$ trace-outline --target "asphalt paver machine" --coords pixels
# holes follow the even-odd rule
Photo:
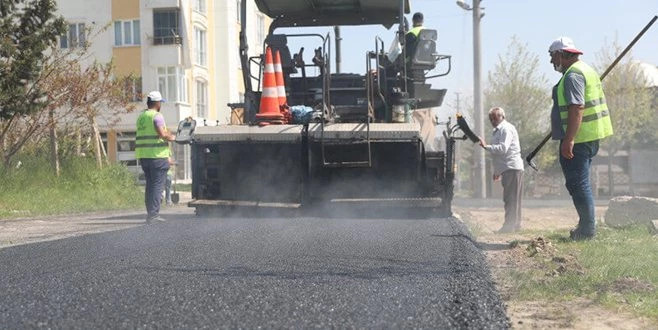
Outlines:
[[[273,20],[264,44],[258,46],[264,55],[268,47],[279,54],[287,100],[292,115],[289,122],[264,125],[257,117],[263,92],[262,83],[265,56],[248,56],[247,29],[247,1],[242,1],[241,16],[240,55],[245,93],[243,103],[228,105],[234,110],[243,110],[243,124],[204,126],[189,121],[179,126],[178,143],[191,143],[192,185],[192,201],[188,204],[201,214],[238,208],[313,209],[318,206],[329,209],[340,209],[344,207],[425,209],[437,216],[451,216],[455,170],[455,145],[458,126],[436,121],[436,114],[444,99],[447,89],[433,89],[427,79],[449,74],[451,57],[437,54],[437,30],[423,29],[413,50],[406,48],[404,37],[408,25],[404,16],[410,12],[409,0],[255,0],[256,8]],[[331,67],[336,57],[341,58],[339,28],[357,25],[380,25],[393,30],[395,47],[384,47],[384,42],[378,35],[362,42],[374,45],[366,54],[349,54],[349,60],[362,62],[366,69],[361,73],[341,73]],[[334,27],[334,42],[329,34],[303,33],[306,27]],[[296,34],[279,32],[293,26]],[[299,41],[309,46],[291,49]]]

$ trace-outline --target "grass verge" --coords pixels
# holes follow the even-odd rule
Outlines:
[[[527,244],[515,244],[517,267],[507,269],[510,288],[510,299],[522,301],[540,300],[549,301],[558,301],[571,300],[582,297],[613,310],[621,310],[658,321],[658,262],[658,237],[651,235],[646,226],[636,225],[618,229],[600,228],[596,238],[590,241],[574,242],[565,238],[569,233],[559,232],[537,237]]]
[[[134,175],[124,166],[118,165],[112,165],[106,166],[102,169],[97,169],[94,161],[82,158],[65,160],[61,167],[61,175],[58,177],[54,175],[48,161],[36,157],[32,159],[22,159],[22,167],[9,169],[0,168],[0,219],[61,214],[71,214],[83,212],[128,209],[135,209],[143,206],[143,192],[136,183]]]

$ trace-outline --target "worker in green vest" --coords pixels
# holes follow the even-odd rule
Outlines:
[[[413,69],[411,64],[416,52],[417,46],[419,42],[419,37],[420,33],[424,28],[424,15],[420,12],[416,12],[412,17],[412,27],[405,35],[405,60],[404,64],[406,69],[407,89],[410,95],[415,96],[415,89],[416,83],[420,84],[424,83],[425,79],[424,69]]]
[[[551,115],[552,139],[560,141],[559,161],[565,178],[565,185],[571,197],[579,217],[578,226],[569,233],[572,240],[592,239],[596,232],[595,210],[590,177],[590,170],[592,159],[598,152],[600,140],[613,134],[611,121],[599,75],[589,65],[578,59],[583,53],[575,47],[573,40],[567,37],[559,37],[551,43],[549,49],[550,61],[556,71],[562,73],[562,77],[554,87],[552,93],[553,105]]]
[[[137,119],[136,140],[136,146],[135,153],[145,175],[146,186],[145,187],[145,204],[147,212],[147,216],[146,220],[147,224],[166,221],[159,214],[161,202],[161,198],[167,174],[170,166],[169,161],[170,151],[168,141],[175,141],[175,135],[168,131],[165,122],[163,115],[160,113],[161,105],[164,100],[160,92],[156,91],[152,91],[147,96],[147,109],[143,111]]]
[[[410,62],[414,55],[417,44],[420,31],[424,29],[424,15],[420,12],[416,12],[412,17],[412,28],[406,33],[405,38],[405,44],[406,62]]]

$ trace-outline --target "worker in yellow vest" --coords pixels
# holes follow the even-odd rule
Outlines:
[[[559,37],[551,43],[549,47],[550,61],[556,71],[562,73],[562,77],[554,87],[552,93],[553,105],[551,115],[552,139],[560,141],[559,161],[565,178],[565,185],[570,194],[579,217],[578,226],[569,233],[572,240],[592,239],[596,232],[595,210],[590,178],[590,170],[592,159],[598,152],[600,140],[613,134],[612,126],[609,112],[599,76],[591,67],[578,58],[584,53],[577,49],[572,39],[565,37]]]
[[[146,186],[145,189],[145,204],[147,212],[147,216],[146,220],[147,224],[166,221],[159,214],[161,202],[161,198],[167,174],[170,166],[169,161],[170,151],[168,141],[175,141],[175,135],[168,131],[165,122],[163,115],[160,113],[161,105],[164,100],[160,92],[156,91],[152,91],[147,96],[147,109],[143,111],[137,119],[136,142],[136,146],[135,153],[145,175]]]
[[[416,12],[412,17],[412,28],[406,33],[405,38],[405,51],[406,55],[405,62],[408,67],[415,53],[416,47],[418,43],[418,39],[420,31],[424,29],[424,15],[420,12]]]

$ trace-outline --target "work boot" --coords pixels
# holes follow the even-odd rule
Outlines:
[[[147,224],[151,224],[161,222],[165,222],[167,221],[158,215],[153,217],[148,217],[146,221]]]
[[[589,240],[594,238],[595,237],[595,233],[586,234],[582,232],[577,228],[575,229],[570,230],[570,238],[575,241]]]

